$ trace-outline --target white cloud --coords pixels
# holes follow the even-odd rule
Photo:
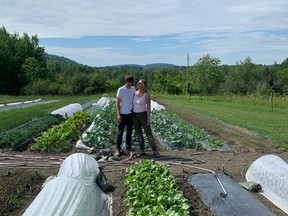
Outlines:
[[[263,52],[287,50],[288,10],[288,0],[244,0],[240,1],[234,0],[139,0],[135,1],[129,0],[49,0],[1,0],[0,15],[0,25],[5,27],[8,32],[17,32],[21,35],[25,32],[31,35],[37,34],[39,38],[61,37],[66,38],[79,38],[85,36],[134,36],[131,42],[144,43],[161,41],[164,35],[165,40],[159,50],[166,48],[166,52],[142,55],[133,53],[133,50],[125,50],[126,48],[118,50],[114,48],[104,49],[97,48],[81,49],[54,47],[46,47],[46,51],[73,59],[91,65],[99,61],[108,63],[112,66],[112,62],[127,63],[149,63],[157,58],[164,61],[179,64],[180,60],[176,56],[180,54],[186,55],[190,51],[195,58],[207,53],[219,55],[232,63],[240,59],[231,60],[231,53],[236,59],[240,55],[248,57],[250,51],[260,59],[260,55],[265,56]],[[275,30],[286,31],[286,35],[279,35],[272,32]],[[285,53],[273,53],[277,56],[285,57]],[[258,50],[260,54],[255,54]]]
[[[288,27],[287,16],[283,17],[287,12],[288,6],[288,2],[284,0],[266,1],[268,0],[245,0],[240,2],[235,0],[201,1],[171,0],[156,0],[158,1],[140,0],[135,1],[127,0],[106,0],[108,1],[92,0],[79,1],[71,0],[53,0],[49,1],[43,0],[5,0],[1,2],[0,15],[0,22],[9,30],[20,32],[26,32],[32,34],[36,34],[40,37],[80,37],[86,35],[137,35],[141,36],[158,35],[204,30],[219,29],[232,29],[235,31],[240,28],[240,31],[263,28],[273,28],[276,26]],[[257,18],[262,18],[266,16],[265,22]]]
[[[136,38],[132,38],[131,40],[137,42],[148,42],[158,40],[152,37],[134,37]]]

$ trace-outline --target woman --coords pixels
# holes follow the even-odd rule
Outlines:
[[[150,124],[151,103],[149,91],[148,93],[147,88],[147,82],[143,79],[141,79],[137,84],[137,90],[134,97],[133,102],[133,113],[134,111],[133,119],[133,123],[136,134],[140,147],[140,155],[145,155],[145,149],[144,140],[142,132],[142,128],[143,128],[146,135],[149,143],[153,152],[153,155],[158,158],[160,157],[155,142],[151,129]]]

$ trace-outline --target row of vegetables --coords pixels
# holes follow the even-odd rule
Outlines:
[[[41,135],[42,132],[47,130],[53,126],[53,125],[57,125],[66,120],[60,115],[51,115],[49,114],[42,117],[38,118],[19,126],[18,127],[11,130],[8,130],[0,133],[0,149],[4,150],[7,149],[12,149],[18,151],[26,150],[29,146],[32,142],[33,143],[35,138]]]
[[[50,122],[44,123],[44,119],[37,121],[30,122],[31,126],[22,127],[28,130],[34,126],[34,132],[23,134],[23,138],[16,142],[12,140],[7,141],[9,134],[7,131],[5,148],[12,147],[16,149],[23,145],[21,140],[32,139],[32,144],[28,149],[32,151],[49,152],[67,152],[71,151],[76,141],[80,139],[83,144],[89,147],[100,148],[109,148],[113,144],[117,126],[117,122],[115,106],[115,100],[110,100],[103,108],[98,111],[94,121],[89,112],[84,111],[76,113],[66,119],[57,116],[53,116],[54,120]],[[176,181],[166,166],[153,160],[145,160],[135,164],[127,169],[125,183],[127,190],[125,198],[125,202],[128,208],[127,215],[190,215],[190,211],[191,207],[188,201],[184,196],[182,191],[178,187]],[[153,109],[151,116],[151,122],[153,131],[167,149],[194,148],[199,145],[204,141],[208,142],[215,146],[221,146],[222,141],[212,137],[203,130],[196,129],[173,114],[166,110],[157,110]],[[37,123],[41,122],[45,127],[37,130]],[[2,148],[1,143],[3,137],[0,133],[0,148]],[[47,115],[46,119],[52,119],[52,115]],[[40,131],[41,135],[37,137]],[[18,130],[17,127],[14,132]]]
[[[36,142],[30,146],[29,150],[35,151],[48,152],[67,152],[71,151],[73,147],[72,143],[78,140],[79,137],[91,123],[92,119],[89,112],[77,112],[72,116],[68,116],[66,120],[58,125],[54,125],[53,127],[42,133],[42,135],[36,139]]]
[[[153,160],[144,160],[143,162],[137,163],[127,169],[125,184],[127,191],[125,197],[125,202],[128,208],[127,215],[131,216],[142,215],[173,215],[186,216],[190,215],[190,210],[191,206],[187,199],[184,196],[182,191],[178,188],[177,183],[175,179],[166,166],[157,162]]]
[[[208,146],[212,148],[220,148],[225,144],[222,140],[216,137],[209,135],[205,130],[193,127],[191,124],[185,121],[174,114],[170,112],[165,109],[155,110],[151,113],[151,126],[155,134],[157,134],[159,139],[164,146],[168,149],[193,148],[197,146],[201,148],[202,147],[206,147]]]
[[[151,116],[151,126],[155,135],[162,145],[168,149],[195,148],[196,146],[200,147],[221,148],[224,143],[221,139],[212,136],[208,134],[205,130],[196,128],[189,123],[184,121],[180,118],[174,114],[164,109],[157,110],[153,109]],[[117,125],[116,117],[115,101],[111,99],[99,113],[94,120],[93,124],[89,131],[85,132],[85,134],[81,139],[84,144],[89,147],[100,148],[109,148],[113,143],[114,138]],[[136,141],[137,140],[134,133],[132,139]],[[145,139],[146,143],[147,141],[146,137]]]
[[[103,108],[99,110],[94,120],[87,111],[77,112],[72,116],[66,119],[52,115],[48,115],[36,121],[32,121],[21,127],[0,134],[0,148],[12,148],[16,150],[24,150],[28,143],[33,144],[28,148],[33,151],[52,152],[68,152],[72,149],[75,142],[80,139],[87,147],[102,148],[109,148],[113,143],[116,132],[117,122],[115,106],[115,100],[110,100]],[[193,148],[197,146],[205,146],[209,145],[215,148],[221,148],[223,141],[218,138],[211,136],[205,131],[194,127],[189,123],[184,121],[172,113],[164,109],[157,110],[153,109],[151,116],[151,125],[154,133],[160,142],[168,149]]]
[[[117,123],[117,118],[115,109],[116,105],[116,104],[115,100],[109,100],[109,102],[103,106],[103,107],[96,116],[92,124],[84,134],[80,138],[83,144],[89,147],[100,148],[110,148],[113,142]]]

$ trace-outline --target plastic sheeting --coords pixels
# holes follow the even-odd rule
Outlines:
[[[251,164],[249,168],[246,173],[246,177],[247,181],[252,181],[261,185],[263,192],[262,194],[272,202],[286,213],[288,214],[288,164],[283,160],[279,157],[275,155],[266,155],[259,158]]]
[[[92,106],[88,111],[92,114],[96,112],[96,111],[100,109],[110,101],[110,98],[108,97],[103,97],[101,98],[97,101],[98,102],[92,104]]]
[[[164,109],[166,108],[162,105],[160,105],[156,102],[152,100],[151,101],[151,109],[153,112],[153,109],[158,110]]]
[[[75,104],[70,104],[59,109],[55,110],[50,113],[53,115],[58,114],[63,116],[65,118],[68,116],[74,116],[72,115],[76,112],[82,112],[83,108],[82,107],[79,103],[73,103]]]
[[[5,104],[8,106],[12,106],[19,105],[25,103],[23,104],[29,103],[33,103],[33,102],[37,103],[37,102],[41,101],[41,99],[37,99],[37,100],[26,101],[22,102],[15,102]]]
[[[45,185],[38,195],[24,213],[23,216],[37,216],[41,215],[50,216],[58,216],[62,215],[69,216],[99,216],[105,216],[109,215],[108,204],[108,197],[98,186],[96,182],[96,178],[99,173],[99,166],[96,160],[92,157],[83,153],[76,153],[66,158],[60,168],[57,177],[45,183]]]
[[[43,104],[47,104],[55,102],[56,100],[43,101],[40,99],[36,100],[34,100],[26,101],[22,102],[10,103],[10,105],[2,104],[0,104],[0,112],[3,111],[12,110],[14,109],[25,108],[37,105]]]
[[[103,97],[96,102],[98,103],[93,103],[92,106],[97,106],[101,108],[102,107],[110,101],[110,98],[108,97]]]
[[[221,191],[223,193],[224,191],[221,187],[214,174],[210,173],[205,174],[195,174],[190,177],[189,176],[189,180],[199,193],[202,199],[205,204],[211,211],[214,215],[225,216],[231,216],[235,215],[240,216],[270,216],[274,215],[265,205],[258,200],[253,197],[249,192],[244,189],[237,183],[223,173],[217,174],[218,177],[226,192],[227,192],[227,196],[223,198],[220,195]]]
[[[109,103],[110,99],[111,98],[105,97],[103,97],[99,100],[98,100],[96,104],[93,104],[93,106],[99,108],[97,109],[102,108],[103,108]],[[90,150],[91,148],[85,145],[82,141],[82,139],[79,139],[76,143],[76,147],[77,149]],[[82,138],[85,138],[87,136],[87,132],[90,132],[95,126],[95,119],[92,123],[82,135]],[[94,118],[97,119],[99,114]],[[116,108],[115,109],[116,111]]]
[[[94,104],[98,102],[97,101],[100,99],[93,99],[89,101],[82,104],[81,105],[83,109],[86,109],[90,107]]]

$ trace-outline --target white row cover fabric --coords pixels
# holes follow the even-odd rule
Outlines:
[[[152,100],[151,101],[151,111],[153,111],[153,109],[157,110],[161,110],[166,108],[162,105],[160,105],[156,102]]]
[[[15,102],[5,104],[8,106],[13,106],[23,104],[31,103],[35,102],[36,103],[42,100],[40,99],[35,99],[37,100],[33,100],[21,102]],[[3,105],[5,105],[4,103]]]
[[[107,106],[110,100],[110,98],[106,97],[102,97],[102,98],[98,100],[96,104],[93,104],[93,106],[98,106],[104,108]],[[79,149],[86,150],[90,150],[91,148],[85,145],[82,141],[82,139],[79,139],[76,143],[76,148]],[[85,138],[87,136],[87,132],[90,132],[95,126],[95,119],[97,119],[99,117],[99,113],[95,118],[93,122],[92,123],[86,130],[82,135],[82,138]]]
[[[79,149],[86,150],[90,150],[91,148],[85,145],[82,141],[82,139],[79,139],[76,143],[76,148]],[[89,132],[93,129],[95,125],[94,120],[92,123],[86,130],[82,135],[82,138],[85,138],[87,136],[87,132]],[[97,119],[98,114],[96,117]]]
[[[53,178],[50,181],[46,182],[43,188],[38,195],[24,213],[23,216],[72,216],[105,216],[109,215],[108,204],[109,198],[98,186],[96,182],[96,178],[99,173],[99,165],[95,159],[89,155],[82,153],[75,153],[66,158],[60,168],[57,177]]]
[[[18,105],[23,103],[21,102],[15,102],[11,103],[8,103],[5,105],[9,106],[13,106]]]
[[[57,114],[62,115],[65,119],[68,116],[73,116],[74,113],[78,112],[82,112],[83,108],[82,107],[79,103],[73,103],[75,104],[70,104],[68,105],[58,109],[51,112],[52,115],[56,115]]]
[[[283,160],[279,157],[275,155],[266,155],[259,158],[251,164],[249,168],[246,173],[246,177],[247,181],[252,181],[261,185],[263,190],[262,194],[272,202],[286,213],[288,214],[288,164]]]
[[[95,106],[102,107],[107,104],[110,100],[110,98],[108,97],[104,97],[100,98],[97,102],[98,103],[94,103],[91,105]]]

